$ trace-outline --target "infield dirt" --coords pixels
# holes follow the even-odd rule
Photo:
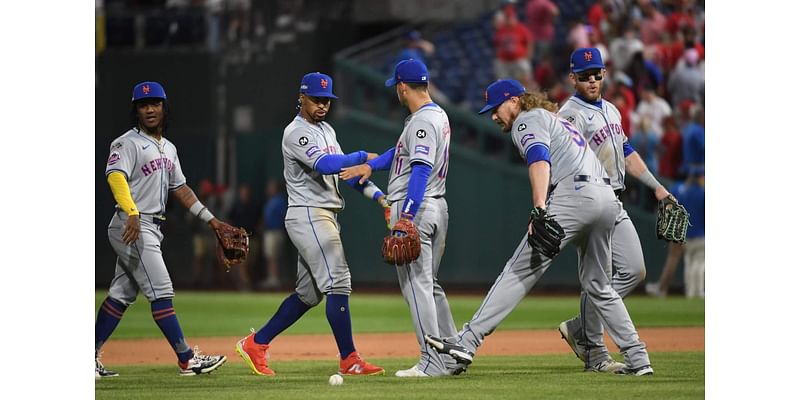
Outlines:
[[[569,348],[556,329],[548,330],[518,330],[498,331],[487,337],[480,351],[479,355],[529,355],[569,353]],[[103,362],[107,365],[148,364],[175,364],[175,356],[164,339],[116,340],[112,338],[103,348]],[[273,342],[269,352],[271,360],[335,360],[338,353],[332,334],[322,335],[279,335]],[[650,352],[705,351],[704,327],[679,327],[675,328],[642,328],[638,332]],[[413,332],[402,333],[356,334],[354,342],[359,352],[367,359],[378,358],[415,357],[420,353]],[[243,362],[234,349],[236,343],[241,337],[186,338],[191,346],[197,345],[206,354],[225,354],[230,362]],[[607,347],[612,351],[617,350],[606,334]]]

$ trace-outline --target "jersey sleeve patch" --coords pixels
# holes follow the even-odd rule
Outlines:
[[[108,165],[110,166],[116,164],[121,158],[120,153],[116,151],[112,151],[108,159],[107,164]]]
[[[314,145],[313,144],[310,148],[305,151],[306,155],[310,158],[314,158],[312,157],[317,154],[321,151],[318,146]]]
[[[415,148],[414,154],[423,154],[428,155],[430,152],[430,147],[425,145],[417,145]]]

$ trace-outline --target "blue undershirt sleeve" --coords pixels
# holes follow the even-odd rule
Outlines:
[[[359,151],[348,154],[327,154],[318,159],[313,168],[323,174],[338,174],[342,168],[348,167],[364,163],[367,158],[367,153],[364,151]]]
[[[627,157],[634,152],[635,152],[635,150],[632,145],[628,142],[627,141],[623,143],[623,149],[624,157]]]
[[[403,206],[402,211],[403,214],[410,214],[412,219],[416,214],[423,200],[428,179],[432,169],[429,165],[420,162],[412,164],[412,171],[409,179],[408,194]]]
[[[395,155],[396,147],[391,148],[376,158],[366,162],[371,167],[373,171],[382,170],[387,170],[390,168]]]
[[[535,144],[528,148],[526,155],[527,163],[529,166],[535,162],[544,160],[551,164],[549,149],[543,144]]]

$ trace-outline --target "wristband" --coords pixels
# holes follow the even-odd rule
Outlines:
[[[661,185],[658,181],[649,170],[644,171],[638,178],[643,184],[648,187],[655,191]]]
[[[206,223],[207,223],[216,217],[198,200],[189,208],[190,213],[198,217]]]

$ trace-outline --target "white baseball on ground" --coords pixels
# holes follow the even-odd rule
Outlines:
[[[328,381],[330,385],[341,385],[343,382],[343,377],[338,374],[334,374],[330,376]]]

